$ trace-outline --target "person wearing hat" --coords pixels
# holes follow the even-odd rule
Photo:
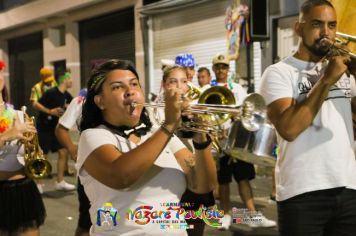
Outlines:
[[[37,102],[47,90],[56,86],[57,86],[57,83],[54,77],[52,70],[47,67],[43,67],[40,71],[40,75],[41,81],[37,83],[32,87],[31,91],[30,100],[33,107],[34,108],[39,111],[45,112],[46,110],[47,109]],[[51,111],[54,113],[57,111]]]
[[[229,185],[232,180],[232,175],[234,178],[238,184],[239,194],[246,207],[252,214],[256,212],[256,208],[254,203],[252,189],[249,181],[255,178],[255,170],[252,164],[238,160],[236,162],[230,161],[230,157],[225,154],[219,160],[218,178],[219,186],[219,192],[221,208],[225,213],[222,223],[222,229],[228,229],[231,224],[231,217],[228,212],[231,208],[230,203],[230,190]],[[230,59],[227,55],[219,53],[212,59],[213,68],[216,78],[216,86],[222,86],[231,90],[235,97],[236,101],[236,105],[241,105],[247,95],[246,91],[242,87],[242,86],[232,81],[228,80],[229,66]],[[260,224],[250,224],[251,227],[273,227],[277,223],[262,216],[262,220]],[[227,128],[232,124],[228,123],[223,125]],[[221,142],[227,141],[223,139]]]
[[[58,85],[53,74],[53,72],[50,68],[46,67],[42,67],[40,70],[40,77],[41,81],[37,83],[33,86],[31,90],[30,101],[33,108],[40,112],[48,113],[49,115],[58,116],[62,115],[63,113],[62,109],[59,107],[60,108],[49,109],[37,101],[43,96],[43,95],[46,91]],[[37,186],[42,195],[43,192],[43,188],[42,187],[41,180],[36,180]],[[66,165],[66,175],[71,175],[71,174],[68,170],[68,165]]]
[[[187,72],[187,77],[189,82],[192,82],[193,78],[195,74],[195,67],[196,65],[195,60],[192,54],[180,54],[176,56],[175,60],[175,64],[178,65],[179,65],[185,68]]]

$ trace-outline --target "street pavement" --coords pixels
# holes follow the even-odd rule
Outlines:
[[[44,226],[41,227],[41,236],[70,236],[74,235],[78,218],[78,203],[76,191],[69,192],[57,191],[55,190],[54,185],[56,178],[56,166],[57,154],[50,154],[49,159],[53,168],[53,179],[43,179],[44,191],[43,197],[47,212],[47,217]],[[267,174],[271,172],[262,168],[258,168],[256,178],[251,183],[253,190],[257,210],[261,211],[267,218],[277,221],[276,205],[268,199],[271,191],[271,177]],[[247,225],[239,224],[232,224],[229,230],[224,231],[208,226],[205,227],[204,235],[209,236],[242,236],[246,235],[265,236],[279,235],[276,227],[268,228],[252,228]],[[234,181],[230,186],[231,192],[232,207],[240,209],[245,208],[238,194],[237,185]],[[65,180],[70,183],[75,184],[76,182],[76,177],[65,177]],[[70,160],[70,168],[74,170],[74,162]]]

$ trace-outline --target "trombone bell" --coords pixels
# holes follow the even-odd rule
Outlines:
[[[236,101],[234,96],[232,92],[228,89],[224,87],[220,86],[213,86],[215,87],[211,87],[203,92],[199,98],[197,106],[202,106],[202,104],[227,105],[235,105]],[[212,116],[212,115],[202,117],[209,121],[216,120],[217,124],[221,125],[231,118],[232,114],[226,113],[222,113]]]

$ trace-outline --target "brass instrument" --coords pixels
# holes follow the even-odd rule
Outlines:
[[[332,40],[327,38],[323,38],[321,41],[321,44],[325,46],[329,47],[330,53],[332,55],[338,55],[342,54],[347,55],[354,59],[356,59],[356,54],[342,47],[345,45],[349,42],[355,40],[356,40],[356,37],[350,35],[346,35],[348,36],[344,39],[340,38],[335,38],[335,41]],[[338,36],[345,37],[346,34],[338,33],[337,34]]]
[[[356,42],[356,36],[350,35],[340,32],[336,32],[336,35],[340,38],[335,39],[341,41],[342,41],[346,44],[348,44],[350,42]]]
[[[182,122],[180,129],[190,131],[210,134],[214,136],[223,135],[224,129],[222,128],[222,124],[231,118],[236,119],[240,119],[246,129],[252,131],[258,130],[262,124],[264,124],[266,117],[266,105],[262,96],[255,93],[250,94],[243,102],[241,106],[234,105],[235,103],[235,98],[230,90],[221,86],[215,86],[208,89],[201,95],[197,104],[191,104],[190,108],[183,111],[194,115],[191,120]],[[154,104],[146,103],[139,104],[139,103],[134,102],[130,105],[133,107],[140,106],[155,108],[164,108],[165,104],[163,103]],[[162,121],[158,123],[164,123]]]
[[[48,177],[47,176],[51,173],[52,167],[48,160],[45,157],[42,150],[39,145],[38,137],[37,133],[24,133],[24,137],[30,137],[29,141],[25,140],[21,140],[24,145],[25,172],[28,177],[36,179]],[[27,107],[23,106],[21,109],[24,114],[24,120],[29,121],[35,124],[34,117],[30,117],[26,112]]]
[[[183,96],[186,97],[191,100],[195,100],[199,98],[201,94],[201,90],[196,86],[193,83],[189,82],[188,81],[187,85],[189,89],[187,93]]]

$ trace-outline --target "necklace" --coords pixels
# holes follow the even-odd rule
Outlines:
[[[15,116],[16,115],[14,110],[11,105],[6,104],[5,107],[5,108],[0,114],[0,133],[2,133],[6,131],[10,125],[12,125],[13,120]]]

